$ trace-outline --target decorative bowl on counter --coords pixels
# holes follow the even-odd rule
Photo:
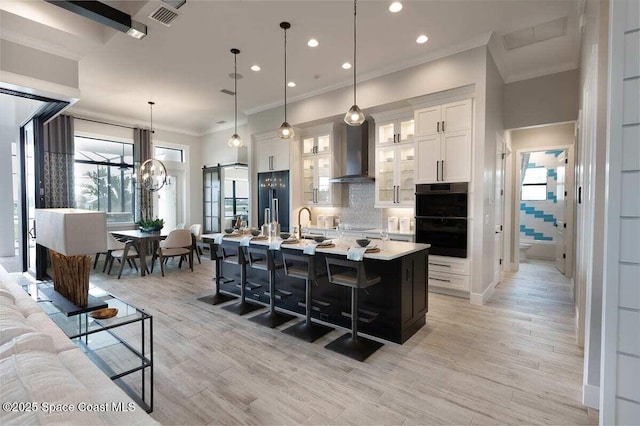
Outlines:
[[[360,247],[365,247],[369,245],[370,241],[369,239],[357,239],[356,242]]]
[[[322,236],[314,236],[313,238],[315,242],[320,243],[321,243],[326,240],[326,237]]]
[[[280,238],[284,240],[287,240],[290,236],[291,234],[287,232],[281,232],[280,234]]]
[[[234,232],[235,230],[232,228],[227,228],[223,231],[227,234],[230,234]]]
[[[261,233],[261,231],[257,229],[253,229],[249,232],[251,232],[251,235],[255,237],[255,236],[259,236]]]

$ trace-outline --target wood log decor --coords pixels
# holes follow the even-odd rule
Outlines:
[[[91,263],[91,257],[84,255],[65,256],[53,250],[49,250],[53,272],[54,289],[74,304],[80,307],[85,307],[88,305],[89,283],[89,279]]]

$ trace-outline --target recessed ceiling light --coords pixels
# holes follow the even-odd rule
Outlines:
[[[348,62],[346,62],[342,64],[342,68],[346,70],[351,69],[352,67],[352,65]]]
[[[402,10],[403,6],[401,2],[397,1],[396,1],[392,3],[391,4],[389,7],[389,11],[393,13],[396,13]]]
[[[251,70],[253,71],[257,71],[256,72],[261,70],[261,67],[257,65],[253,65],[252,67],[251,65]]]
[[[428,41],[428,37],[425,35],[420,35],[416,40],[417,43],[422,44],[426,43]]]
[[[313,38],[309,40],[307,44],[308,44],[309,47],[316,47],[320,44],[319,43],[316,39]]]
[[[296,83],[292,81],[291,81],[287,83],[287,86],[290,87],[296,87]]]

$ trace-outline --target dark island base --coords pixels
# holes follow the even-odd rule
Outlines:
[[[359,332],[389,341],[402,344],[420,329],[425,323],[425,318],[428,308],[427,276],[428,250],[424,250],[388,261],[365,259],[366,270],[371,274],[380,274],[383,279],[380,283],[359,292]],[[351,293],[349,288],[329,283],[324,275],[313,286],[313,301],[312,318],[350,330]],[[277,310],[304,315],[305,284],[303,280],[285,276],[283,268],[276,271]],[[265,293],[268,289],[268,275],[266,271],[254,269],[247,265],[247,278],[248,284],[246,290],[247,305],[252,301],[265,305],[269,305],[269,298]],[[240,266],[229,263],[221,262],[220,292],[231,295],[238,295],[240,291]],[[228,255],[236,254],[239,247],[237,242],[225,241],[218,248],[220,256],[223,249]],[[326,271],[325,257],[330,255],[316,253],[315,258],[317,271]],[[283,248],[282,251],[300,255],[300,250]],[[281,259],[281,253],[277,252],[275,257]]]

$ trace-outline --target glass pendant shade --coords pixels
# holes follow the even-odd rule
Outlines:
[[[238,148],[243,146],[244,144],[242,138],[236,133],[234,133],[228,141],[228,146],[232,148]]]
[[[292,138],[296,135],[295,134],[294,130],[289,123],[285,121],[280,127],[277,132],[279,137],[283,139],[288,139]]]
[[[358,126],[362,124],[365,120],[365,116],[361,109],[356,105],[354,104],[347,112],[345,115],[344,120],[347,125],[354,126]]]

